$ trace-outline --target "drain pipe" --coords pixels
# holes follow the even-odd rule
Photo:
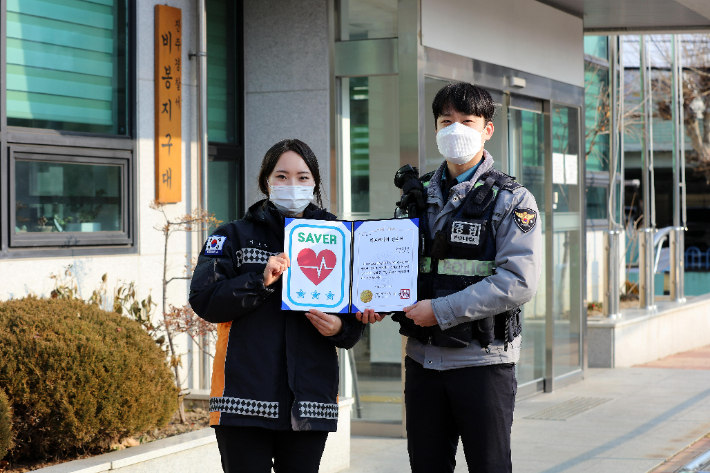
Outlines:
[[[207,116],[207,42],[206,19],[206,0],[198,0],[198,52],[196,53],[198,69],[197,84],[198,108],[197,106],[199,165],[199,209],[208,210],[208,139]],[[207,338],[201,337],[200,342],[203,348],[200,354],[199,372],[200,376],[200,389],[208,389],[210,382],[210,362],[208,353]],[[208,229],[204,227],[201,231],[201,242],[207,241]]]
[[[670,274],[670,293],[672,301],[685,302],[684,283],[684,235],[686,222],[682,210],[685,206],[685,184],[683,150],[684,146],[683,91],[683,79],[679,35],[671,35],[672,93],[673,148],[673,229],[670,235],[670,253],[671,257]]]
[[[710,466],[710,451],[708,451],[697,457],[689,463],[682,467],[679,471],[679,473],[705,473]]]
[[[619,87],[623,87],[623,81],[619,82],[619,60],[620,52],[618,36],[610,36],[608,41],[611,70],[610,111],[610,178],[608,190],[609,201],[608,206],[608,224],[607,239],[605,247],[604,272],[604,285],[605,290],[603,299],[602,308],[605,316],[613,319],[621,316],[619,303],[620,297],[620,262],[619,258],[620,232],[620,225],[617,220],[617,213],[619,208],[623,208],[623,203],[619,204],[618,200],[623,201],[623,183],[618,177],[618,167],[620,135],[619,130],[624,130],[620,125],[621,114],[619,108],[623,108],[623,103],[618,103],[618,97],[623,97],[623,89],[619,92]],[[620,199],[617,199],[617,194],[616,190],[618,181],[621,186]],[[623,218],[623,212],[619,212],[619,218]]]
[[[639,229],[639,296],[641,308],[656,309],[655,300],[653,262],[653,239],[656,231],[655,226],[655,202],[653,151],[652,104],[650,74],[651,70],[647,48],[647,36],[639,36],[640,64],[640,74],[644,123],[643,125],[642,168],[643,222],[643,228]]]
[[[198,61],[197,95],[198,95],[198,135],[200,190],[199,201],[199,207],[202,209],[208,209],[208,185],[207,180],[208,158],[208,140],[207,117],[207,53],[206,10],[205,0],[198,0],[198,51],[195,55]],[[202,229],[202,241],[206,241],[208,229]]]

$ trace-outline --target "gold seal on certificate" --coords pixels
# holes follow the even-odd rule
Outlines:
[[[365,303],[369,303],[372,299],[373,297],[373,293],[369,290],[365,290],[361,292],[360,296],[360,300]]]

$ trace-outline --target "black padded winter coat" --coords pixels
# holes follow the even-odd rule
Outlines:
[[[268,258],[284,251],[284,219],[268,200],[253,204],[244,218],[221,226],[211,235],[201,251],[191,284],[189,300],[194,311],[205,320],[218,324],[218,337],[212,379],[210,403],[210,425],[254,426],[277,430],[307,430],[336,431],[338,415],[338,371],[337,347],[350,348],[360,339],[365,327],[351,314],[338,314],[343,323],[343,330],[337,336],[327,337],[320,334],[302,312],[281,310],[281,278],[269,287],[264,287],[263,272]],[[304,219],[334,220],[335,216],[311,204],[304,210]]]

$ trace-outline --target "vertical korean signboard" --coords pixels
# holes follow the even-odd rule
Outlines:
[[[180,9],[163,5],[155,5],[155,118],[156,134],[155,138],[156,154],[156,199],[162,203],[175,203],[181,201],[181,54],[182,48],[181,33],[182,29]]]

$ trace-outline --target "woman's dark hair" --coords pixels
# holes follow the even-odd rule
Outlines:
[[[321,188],[322,185],[317,158],[309,146],[305,143],[297,139],[286,139],[275,143],[266,153],[263,159],[258,179],[260,191],[267,196],[269,196],[269,189],[268,178],[273,171],[280,157],[287,151],[293,151],[303,158],[313,177],[315,184],[314,195],[316,204],[319,208],[323,208]]]
[[[472,84],[463,82],[454,82],[447,85],[438,91],[432,103],[432,109],[435,121],[435,126],[439,116],[440,116],[450,109],[455,110],[463,114],[483,117],[486,125],[494,119],[496,112],[496,106],[489,92]]]

